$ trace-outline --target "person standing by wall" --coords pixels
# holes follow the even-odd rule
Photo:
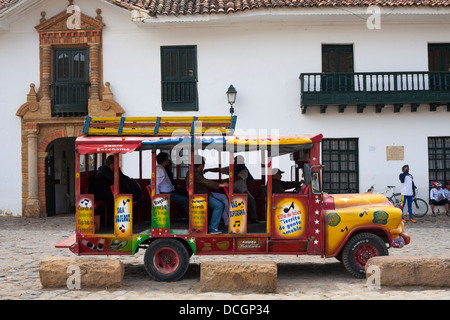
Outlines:
[[[402,198],[402,212],[403,214],[403,209],[405,206],[405,202],[406,202],[408,206],[409,220],[414,223],[417,222],[413,219],[412,214],[412,203],[413,197],[415,194],[415,188],[416,188],[414,184],[413,177],[409,172],[409,166],[405,164],[402,168],[402,172],[399,176],[399,178],[402,184],[401,192]],[[401,220],[405,221],[404,219]]]

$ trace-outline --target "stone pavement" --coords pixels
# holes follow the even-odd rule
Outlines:
[[[74,215],[62,215],[57,217],[40,218],[0,217],[0,300],[81,300],[85,299],[104,300],[137,300],[141,299],[170,300],[174,299],[179,300],[276,300],[335,299],[402,300],[417,299],[450,300],[450,288],[403,287],[374,289],[368,287],[365,279],[356,279],[347,272],[342,264],[333,258],[327,259],[311,256],[259,256],[255,255],[245,256],[193,256],[187,273],[181,281],[170,283],[153,282],[148,276],[142,263],[144,251],[140,251],[134,256],[109,256],[110,259],[119,259],[126,265],[122,288],[114,288],[70,290],[66,288],[56,289],[43,289],[39,279],[38,265],[43,258],[51,256],[75,256],[67,249],[56,249],[54,245],[74,233],[75,223]],[[200,264],[204,261],[237,261],[235,260],[274,261],[278,263],[278,288],[276,293],[264,294],[249,293],[245,294],[236,294],[205,292],[198,290],[200,274]],[[416,224],[406,222],[406,231],[411,234],[412,240],[411,244],[401,249],[389,249],[390,255],[403,256],[450,257],[450,217],[442,215],[437,217],[427,217],[419,220]]]

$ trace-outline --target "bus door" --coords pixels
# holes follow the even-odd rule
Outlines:
[[[271,239],[269,242],[268,249],[269,252],[293,252],[302,253],[307,251],[308,247],[308,233],[309,226],[308,222],[309,216],[308,211],[309,207],[308,202],[308,196],[304,195],[284,193],[285,194],[273,194],[271,198],[271,219],[270,223]]]
[[[277,240],[307,240],[308,234],[308,196],[306,195],[288,193],[272,194],[272,212],[271,231],[272,239]]]

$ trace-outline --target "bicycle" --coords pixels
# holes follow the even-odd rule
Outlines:
[[[413,197],[412,206],[412,213],[413,217],[418,218],[424,217],[428,212],[429,208],[429,207],[426,201],[422,199],[415,196]],[[402,205],[401,198],[401,193],[396,193],[395,190],[396,186],[387,186],[388,190],[384,193],[386,193],[390,190],[392,194],[389,198],[387,195],[387,199],[396,207],[400,209]],[[373,185],[368,189],[367,193],[373,193],[374,189],[374,185]]]
[[[412,213],[413,217],[418,218],[424,217],[428,212],[429,208],[429,207],[426,201],[422,199],[415,196],[413,196],[412,207]],[[391,197],[387,197],[390,202],[396,207],[401,208],[402,203],[401,202],[401,193],[395,193],[395,186],[386,186],[391,190],[392,194]],[[400,198],[397,197],[400,196]]]

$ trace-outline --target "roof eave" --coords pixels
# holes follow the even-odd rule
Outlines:
[[[291,8],[286,7],[284,8],[264,8],[227,13],[219,13],[180,15],[171,14],[169,15],[159,15],[151,16],[145,11],[134,9],[130,11],[132,21],[140,25],[151,24],[151,25],[160,24],[194,23],[217,22],[217,23],[226,22],[236,23],[270,17],[274,20],[279,19],[288,20],[304,21],[308,22],[310,20],[314,21],[318,16],[325,20],[348,21],[366,19],[372,15],[373,11],[366,7],[345,7]],[[450,7],[380,7],[381,18],[388,18],[393,21],[398,17],[398,19],[403,19],[410,16],[412,21],[415,17],[448,17],[450,14]]]
[[[18,0],[0,11],[0,30],[9,30],[9,26],[12,22],[16,21],[26,14],[31,10],[36,8],[44,0]]]

